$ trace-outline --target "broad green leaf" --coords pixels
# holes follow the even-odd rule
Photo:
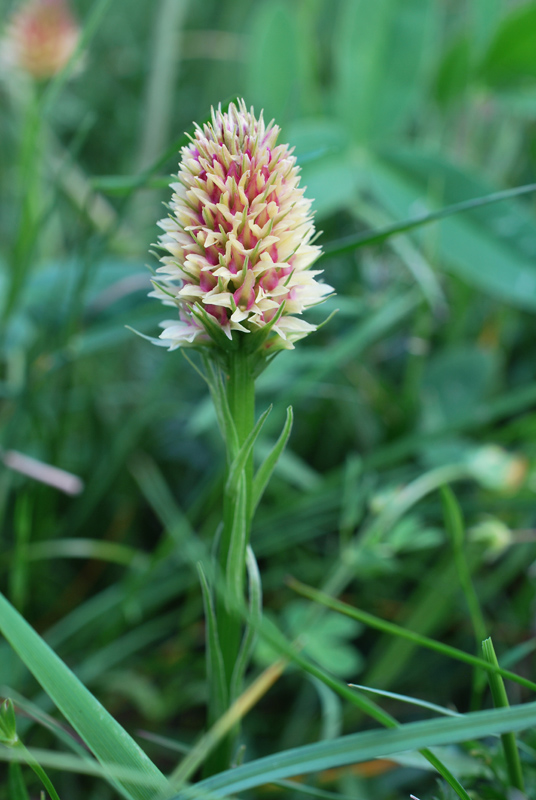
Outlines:
[[[414,750],[461,742],[507,732],[527,729],[536,725],[536,702],[512,707],[471,713],[454,718],[445,717],[403,725],[395,729],[366,731],[285,751],[257,760],[210,778],[175,796],[172,800],[185,800],[190,797],[202,797],[205,792],[220,796],[228,795],[256,787],[268,782],[300,774],[307,774],[331,768]]]
[[[536,25],[536,6],[530,2],[518,7],[513,8],[510,14],[504,20],[491,43],[481,66],[480,77],[489,84],[495,87],[503,87],[526,83],[527,79],[536,78],[536,49],[534,45],[534,32]]]
[[[295,5],[276,0],[266,0],[257,4],[251,19],[249,34],[250,46],[247,73],[247,96],[256,107],[264,109],[268,121],[273,118],[280,122],[294,115],[293,111],[299,101],[300,84],[298,80],[300,68],[299,50],[300,46],[300,33]]]
[[[4,597],[0,594],[0,630],[46,692],[103,766],[115,765],[141,773],[148,778],[150,786],[138,784],[129,780],[114,781],[125,796],[134,800],[154,800],[155,793],[169,794],[168,782],[164,776],[129,735],[112,717],[41,638],[15,610]]]
[[[501,22],[501,16],[508,10],[506,5],[500,0],[472,0],[471,5],[470,12],[472,24],[471,29],[471,37],[473,41],[473,46],[476,52],[476,56],[480,56],[485,49],[489,46],[490,42],[494,37]]]
[[[427,70],[427,39],[431,33],[429,26],[435,12],[436,4],[423,0],[406,0],[402,5],[394,0],[344,0],[340,5],[336,25],[335,72],[336,76],[335,105],[337,115],[348,124],[350,130],[359,141],[376,143],[399,130],[408,120],[420,99]]]

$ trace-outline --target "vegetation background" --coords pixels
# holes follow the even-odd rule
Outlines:
[[[321,265],[338,295],[309,316],[318,323],[335,307],[340,311],[322,330],[275,360],[258,383],[258,410],[275,403],[258,448],[261,456],[276,438],[290,402],[295,412],[294,432],[254,523],[252,543],[261,565],[266,612],[289,637],[300,632],[309,606],[284,582],[288,574],[316,587],[337,568],[345,570],[344,598],[349,604],[475,654],[483,633],[492,635],[502,664],[530,677],[533,671],[536,543],[536,227],[534,196],[483,206],[376,244],[340,251],[343,239],[479,196],[536,180],[536,3],[502,0],[134,0],[71,0],[85,40],[80,66],[46,85],[1,68],[0,79],[0,290],[2,320],[0,514],[2,591],[164,771],[173,767],[178,754],[155,735],[190,746],[205,726],[204,620],[200,587],[190,562],[184,520],[209,547],[221,513],[223,447],[205,385],[177,351],[169,355],[133,335],[126,325],[155,336],[163,309],[148,297],[150,250],[178,161],[177,140],[216,105],[239,95],[282,127],[281,140],[293,143],[326,249]],[[342,680],[403,694],[463,712],[491,706],[488,691],[468,667],[335,614],[325,615],[305,651]],[[246,759],[354,731],[368,725],[357,710],[296,668],[290,668],[244,721]],[[451,797],[431,773],[382,761],[315,777],[305,795],[371,798]],[[20,731],[27,746],[55,748],[57,730],[46,716],[35,722],[36,708],[54,715],[53,706],[7,643],[1,643],[0,693],[18,702]],[[507,782],[497,745],[492,741],[450,753],[478,798],[505,798]],[[81,476],[85,490],[70,496],[7,467],[12,450]],[[446,533],[438,487],[453,476],[467,527],[461,550]],[[53,775],[60,796],[104,800],[117,795],[101,781],[62,771]],[[426,717],[427,711],[384,696],[380,703],[403,722]],[[359,565],[344,561],[347,545],[371,526],[374,533]],[[536,792],[534,735],[524,736],[525,779]],[[274,655],[259,645],[255,670],[267,664]],[[462,561],[472,573],[478,603],[463,579]],[[1,1],[2,20],[8,20],[16,4]],[[528,700],[528,693],[514,686],[511,701]],[[296,798],[304,793],[286,786],[276,791]],[[33,797],[39,790],[28,769],[26,776]],[[182,541],[170,535],[181,519]]]

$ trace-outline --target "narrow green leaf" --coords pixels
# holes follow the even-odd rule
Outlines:
[[[355,794],[349,795],[344,795],[338,792],[323,790],[307,784],[303,785],[295,781],[282,780],[280,781],[274,781],[273,785],[280,787],[282,789],[290,791],[295,794],[303,794],[310,800],[310,798],[318,798],[321,800],[356,800]]]
[[[0,706],[0,744],[8,746],[13,746],[18,742],[18,738],[16,728],[16,721],[13,703],[12,699],[8,697],[4,700]]]
[[[390,225],[368,233],[353,235],[331,243],[327,242],[323,247],[324,251],[323,256],[329,256],[349,252],[357,248],[382,242],[394,235],[406,232],[449,216],[523,195],[536,192],[536,183],[533,183],[502,191],[497,192],[480,197],[446,206],[434,212],[419,215],[412,219]]]
[[[227,444],[227,451],[234,457],[239,450],[238,437],[235,422],[230,411],[227,395],[223,381],[221,369],[208,354],[203,353],[203,362],[205,369],[205,375],[210,391],[214,405],[221,433],[224,440]]]
[[[409,696],[384,690],[378,689],[363,685],[350,683],[349,686],[358,690],[395,700],[427,709],[446,716],[452,716],[456,717],[461,716],[461,714],[445,707],[433,703]]]
[[[137,784],[131,780],[117,780],[120,790],[133,800],[154,800],[155,794],[169,795],[169,784],[164,776],[129,735],[112,717],[41,638],[0,593],[0,630],[46,692],[104,767],[108,765],[116,765],[140,772],[150,780],[150,786]]]
[[[271,404],[260,417],[255,426],[244,442],[230,467],[226,487],[226,492],[233,494],[237,493],[237,488],[240,475],[243,471],[262,428],[273,407]]]
[[[447,485],[440,488],[446,527],[455,548],[463,546],[464,540],[464,525],[460,507],[456,499],[452,490]]]
[[[437,313],[444,313],[446,309],[446,300],[438,276],[423,253],[416,246],[409,237],[395,237],[388,242],[390,247],[400,258],[412,275],[432,309]],[[381,230],[380,226],[391,224],[389,216],[379,210],[369,201],[362,199],[353,202],[354,212],[357,218],[369,225],[372,229]]]
[[[253,788],[272,781],[300,774],[307,774],[352,763],[357,763],[402,752],[455,743],[486,737],[493,733],[497,734],[528,729],[536,725],[536,702],[523,705],[471,713],[455,718],[441,718],[411,723],[395,728],[362,732],[285,751],[256,760],[208,779],[175,796],[172,800],[185,800],[192,797],[202,797],[205,792],[219,796],[223,796]]]
[[[289,644],[280,633],[268,620],[264,619],[261,623],[260,630],[264,638],[288,658],[296,663],[309,674],[316,678],[341,697],[346,699],[377,721],[389,728],[399,727],[396,720],[372,701],[356,692],[352,692],[348,686],[335,678],[308,658],[303,656],[294,646]],[[469,796],[463,787],[442,761],[427,748],[420,748],[420,752],[449,784],[461,800],[470,800]]]
[[[101,560],[131,567],[136,570],[140,570],[149,566],[149,558],[141,551],[121,543],[84,538],[62,538],[57,540],[51,540],[31,543],[27,549],[27,560],[33,560],[67,558],[76,558]]]
[[[207,679],[210,695],[209,710],[211,725],[227,710],[228,702],[227,689],[225,679],[225,671],[219,638],[216,616],[211,592],[200,561],[197,567],[202,590],[206,624],[206,651]]]
[[[247,495],[245,474],[243,472],[239,478],[236,496],[236,501],[233,508],[233,516],[226,568],[227,590],[225,600],[229,607],[240,607],[243,596],[243,586],[244,566],[246,553],[248,528],[247,523]]]
[[[437,756],[428,748],[421,748],[419,751],[447,782],[456,793],[461,800],[471,800],[469,795],[457,779]]]
[[[105,780],[117,779],[117,789],[123,797],[130,798],[130,794],[120,786],[120,781],[132,784],[136,783],[147,788],[147,797],[158,800],[162,797],[169,798],[169,784],[167,784],[166,794],[162,795],[155,793],[153,777],[138,769],[133,769],[109,763],[105,766],[93,759],[80,757],[69,753],[34,748],[30,749],[25,753],[16,749],[0,748],[0,762],[25,764],[29,755],[41,765],[52,769],[96,776]]]
[[[246,553],[246,567],[248,575],[249,597],[249,619],[231,679],[231,701],[241,694],[243,680],[257,636],[257,629],[260,623],[262,615],[262,586],[260,572],[252,548],[248,545]]]
[[[523,774],[519,754],[517,747],[515,734],[512,732],[506,732],[501,735],[502,743],[509,777],[511,785],[516,788],[521,792],[525,792]],[[494,704],[496,708],[509,708],[509,704],[503,680],[500,675],[493,673],[488,673],[489,682]],[[499,666],[491,638],[488,638],[482,642],[483,655],[486,660],[495,667]]]
[[[487,634],[487,627],[483,615],[478,596],[473,583],[464,548],[465,530],[461,509],[453,492],[449,486],[442,486],[441,493],[446,526],[453,543],[454,557],[460,584],[464,594],[469,611],[476,639],[479,644]]]
[[[293,414],[292,407],[288,406],[286,420],[281,434],[273,448],[255,475],[253,482],[253,489],[252,508],[254,513],[263,495],[275,467],[281,455],[284,450],[291,432],[293,421]]]
[[[500,207],[496,204],[480,203],[483,207],[466,208],[463,214],[448,215],[427,237],[427,245],[433,248],[437,263],[444,269],[480,291],[518,307],[533,310],[536,306],[536,273],[533,250],[536,227],[528,209],[511,199]],[[391,150],[372,163],[368,172],[368,189],[377,202],[395,219],[407,218],[418,201],[428,207],[430,195],[436,195],[435,202],[448,208],[448,204],[463,201],[471,203],[473,198],[486,195],[490,184],[483,179],[437,156],[428,155],[414,150]],[[531,186],[509,191],[524,193],[531,191]],[[480,264],[486,264],[486,270],[480,269]]]
[[[20,763],[13,762],[9,765],[8,780],[8,786],[9,796],[11,800],[29,800],[29,797],[23,777]]]
[[[291,578],[287,584],[299,594],[334,610],[346,615],[382,632],[410,641],[416,645],[439,652],[446,656],[500,675],[536,692],[536,683],[521,677],[509,671],[492,665],[485,660],[451,646],[406,629],[394,623],[383,620],[367,612],[361,611],[326,594]]]
[[[19,742],[16,749],[23,754],[28,765],[35,773],[45,788],[51,800],[60,800],[55,788],[50,779],[40,764],[21,742]]]

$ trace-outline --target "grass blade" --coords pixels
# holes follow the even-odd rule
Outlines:
[[[308,774],[330,768],[393,755],[397,753],[448,744],[452,744],[488,736],[492,733],[502,733],[527,729],[536,725],[536,702],[519,706],[470,713],[457,718],[441,718],[402,725],[398,728],[362,732],[289,750],[248,763],[201,782],[191,789],[175,796],[172,800],[182,800],[193,797],[202,797],[205,791],[222,796],[256,787],[265,783],[299,774]]]
[[[352,251],[357,248],[380,243],[394,235],[406,232],[452,215],[494,203],[499,202],[523,195],[536,192],[536,182],[507,190],[497,192],[481,197],[475,198],[446,206],[434,212],[417,216],[413,219],[389,225],[371,232],[349,236],[343,239],[324,245],[324,256],[330,256]]]
[[[424,708],[446,716],[451,716],[456,717],[461,715],[460,713],[439,705],[424,700],[393,692],[374,688],[363,685],[350,683],[349,686],[353,688],[383,697],[397,700],[401,702]]]
[[[469,610],[475,635],[479,642],[483,641],[487,634],[486,624],[484,620],[478,597],[472,581],[470,572],[464,550],[465,529],[461,510],[453,491],[449,486],[442,486],[441,493],[445,523],[452,542],[456,567]]]
[[[164,776],[129,735],[113,718],[0,593],[0,630],[24,663],[103,766],[116,765],[141,773],[149,779],[149,785],[141,785],[131,780],[122,780],[113,781],[125,796],[134,800],[154,800],[155,794],[169,795],[169,784]]]
[[[493,673],[509,679],[536,692],[536,683],[508,671],[495,666],[483,659],[404,628],[394,623],[383,620],[375,616],[333,598],[327,594],[306,585],[291,577],[287,582],[289,586],[299,594],[323,605],[333,610],[346,615],[364,624],[388,634],[402,638],[412,642],[417,645],[430,649],[473,666],[481,667],[489,673]]]
[[[508,773],[511,785],[516,788],[521,792],[525,792],[523,774],[519,754],[517,747],[515,735],[512,731],[501,734],[501,737]],[[496,708],[508,708],[509,704],[508,699],[502,678],[495,673],[488,673],[489,681],[494,704]],[[491,637],[482,642],[482,647],[484,658],[491,664],[498,667],[498,663]]]

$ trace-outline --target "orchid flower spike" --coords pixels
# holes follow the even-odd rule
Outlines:
[[[310,269],[321,253],[321,249],[312,243],[315,232],[310,200],[304,197],[304,189],[299,188],[299,169],[288,145],[276,143],[281,129],[272,122],[268,125],[240,100],[237,105],[231,103],[226,111],[212,110],[212,122],[196,128],[190,144],[182,148],[181,161],[168,216],[158,223],[164,232],[157,243],[164,252],[151,295],[178,309],[178,319],[163,322],[159,343],[173,350],[179,347],[217,346],[224,349],[246,333],[253,349],[271,353],[280,349],[293,349],[293,343],[317,328],[301,318],[302,311],[325,300],[333,288],[315,279],[321,272]]]

